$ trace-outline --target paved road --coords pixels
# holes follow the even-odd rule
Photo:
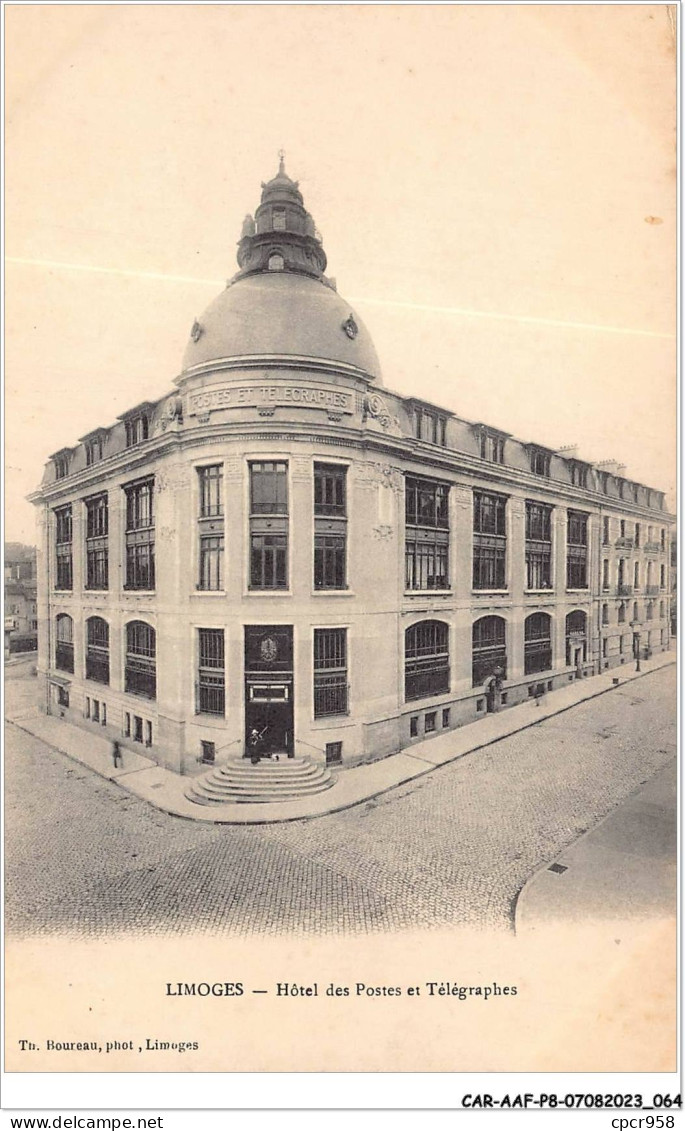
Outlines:
[[[14,935],[65,932],[91,936],[118,931],[191,933],[364,932],[462,923],[471,927],[511,929],[515,899],[526,879],[675,757],[675,666],[669,667],[583,704],[349,811],[291,824],[240,828],[197,824],[159,812],[9,723],[6,738],[6,899],[8,931]],[[32,681],[14,673],[6,688],[9,704],[15,695],[28,704]]]

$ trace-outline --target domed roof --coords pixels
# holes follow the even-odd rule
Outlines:
[[[210,305],[195,325],[183,359],[183,371],[222,359],[265,356],[316,358],[356,367],[381,384],[380,364],[369,333],[349,305],[331,286],[317,278],[285,270],[268,270],[260,273],[240,275]]]

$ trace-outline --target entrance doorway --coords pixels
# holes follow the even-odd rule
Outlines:
[[[267,757],[279,753],[294,758],[293,671],[293,626],[261,626],[245,626],[245,756],[253,758]]]

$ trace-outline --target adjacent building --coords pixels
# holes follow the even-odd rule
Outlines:
[[[237,253],[239,270],[192,328],[175,389],[157,401],[142,403],[50,457],[41,486],[32,496],[39,518],[38,589],[39,667],[47,711],[120,739],[186,775],[250,750],[302,754],[343,767],[393,754],[415,742],[669,646],[670,529],[663,492],[632,481],[614,461],[592,466],[571,449],[559,451],[514,437],[486,423],[468,421],[420,396],[404,397],[384,388],[376,351],[362,321],[326,275],[326,253],[299,189],[281,164],[278,175],[262,187],[260,207],[244,221]]]
[[[19,543],[10,542],[5,545],[4,556],[4,625],[5,641],[4,648],[6,656],[13,652],[35,651],[37,640],[37,607],[36,548]]]

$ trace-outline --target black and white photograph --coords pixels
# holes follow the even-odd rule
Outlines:
[[[6,5],[5,570],[5,1060],[7,1073],[661,1073],[665,1096],[676,1068],[676,679],[677,635],[676,412],[676,8],[666,4],[164,4]]]

